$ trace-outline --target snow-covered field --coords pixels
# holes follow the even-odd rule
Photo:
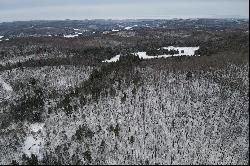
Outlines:
[[[71,34],[67,35],[64,35],[65,38],[71,38],[78,37],[78,34]]]
[[[183,55],[188,56],[193,56],[195,55],[195,51],[199,50],[199,47],[176,47],[171,46],[167,47],[163,47],[162,49],[169,50],[174,50],[179,51],[179,54],[175,54],[172,56],[185,56]]]
[[[101,61],[104,62],[108,62],[106,63],[115,62],[119,61],[120,55],[116,55],[116,56],[112,58],[109,60]]]
[[[175,50],[180,52],[178,54],[168,55],[164,55],[150,56],[145,53],[147,52],[141,52],[133,53],[131,54],[139,57],[139,58],[144,59],[150,59],[161,58],[165,58],[179,56],[201,56],[199,55],[195,55],[195,51],[199,50],[199,47],[178,47],[168,46],[170,47],[165,47],[161,48],[162,49],[169,50]],[[116,55],[116,56],[110,59],[111,60],[105,60],[101,62],[103,62],[112,63],[110,62],[115,62],[119,61],[120,57],[120,55]],[[161,49],[159,47],[158,51],[159,50]]]
[[[133,28],[131,27],[126,27],[123,29],[127,30],[131,30]]]

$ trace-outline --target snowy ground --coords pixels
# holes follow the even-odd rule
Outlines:
[[[126,27],[123,29],[127,30],[131,30],[133,28],[131,27]]]
[[[109,60],[101,61],[104,62],[108,62],[106,63],[115,62],[119,61],[120,55],[116,55],[116,56],[112,58]]]
[[[12,91],[13,93],[13,89],[12,86],[0,77],[0,105],[2,101],[11,99],[12,94],[13,95]],[[1,104],[0,106],[1,108]]]
[[[71,38],[78,37],[78,34],[72,34],[68,35],[64,35],[65,38]]]
[[[30,125],[30,133],[26,138],[24,142],[24,145],[22,149],[23,149],[23,153],[30,157],[31,157],[31,154],[33,154],[37,155],[39,159],[42,159],[43,156],[41,155],[42,153],[40,152],[44,144],[44,140],[43,138],[45,133],[44,130],[44,124],[42,123],[35,123]]]
[[[195,55],[195,51],[199,50],[199,47],[176,47],[171,46],[167,47],[163,47],[162,49],[173,50],[179,51],[179,53],[178,54],[170,55],[165,55],[149,56],[145,53],[147,52],[143,52],[131,53],[136,56],[137,56],[142,59],[147,59],[162,58],[166,58],[174,56],[198,56],[200,55]],[[119,61],[120,55],[116,55],[116,56],[110,59],[111,60],[105,60],[101,62],[103,62],[112,63],[110,62],[115,62]],[[159,48],[158,50],[160,50]]]
[[[3,89],[9,92],[12,92],[13,91],[12,87],[8,84],[0,77],[0,84],[2,85]]]
[[[162,49],[169,50],[174,50],[179,51],[179,54],[175,54],[172,56],[185,56],[183,55],[188,56],[194,56],[195,52],[195,51],[199,50],[199,47],[176,47],[171,46],[167,47],[163,47]]]

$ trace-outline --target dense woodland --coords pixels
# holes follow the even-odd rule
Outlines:
[[[237,29],[216,30],[212,29],[194,29],[140,28],[132,31],[133,35],[127,31],[113,32],[106,35],[98,34],[86,37],[80,36],[75,38],[51,37],[22,37],[0,42],[0,78],[6,83],[11,86],[13,90],[7,90],[0,83],[0,164],[149,164],[248,164],[249,158],[249,37],[248,31]],[[157,49],[162,47],[171,46],[201,46],[198,51],[199,57],[174,57],[149,60],[144,60],[132,55],[131,52],[144,51],[153,56],[164,53],[175,53]],[[102,61],[118,54],[122,55],[119,61],[115,63],[103,63]]]

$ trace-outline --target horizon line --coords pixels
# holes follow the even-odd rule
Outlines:
[[[20,22],[24,22],[41,21],[74,21],[93,20],[111,20],[115,21],[132,20],[187,20],[194,19],[192,20],[199,19],[216,19],[220,20],[233,19],[249,20],[249,17],[195,17],[185,18],[177,17],[175,18],[92,18],[74,19],[69,18],[61,19],[35,19],[19,20],[5,21],[1,21],[0,19],[0,23],[7,23]]]

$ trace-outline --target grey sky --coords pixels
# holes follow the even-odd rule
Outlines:
[[[236,17],[249,18],[248,14],[249,10],[249,0],[0,0],[0,22],[6,21],[25,20],[67,19],[84,19],[107,18],[115,19],[138,18],[159,18],[163,19],[174,18],[227,18]]]

